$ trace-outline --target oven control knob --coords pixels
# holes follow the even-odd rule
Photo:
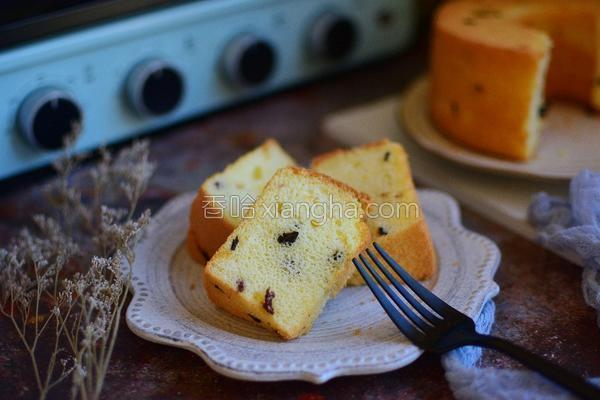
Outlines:
[[[271,77],[277,62],[277,57],[274,47],[266,40],[252,34],[247,33],[237,37],[228,44],[225,50],[223,60],[223,67],[226,78],[235,85],[248,87],[258,85],[265,82]]]
[[[182,75],[177,68],[163,60],[157,59],[142,62],[133,68],[129,75],[127,83],[127,94],[130,104],[137,113],[142,116],[158,116],[166,114],[176,109],[183,97],[184,91],[184,83]]]
[[[350,54],[355,48],[357,41],[357,30],[355,24],[347,17],[331,12],[324,13],[315,21],[309,34],[309,49],[315,55],[321,58],[331,60],[339,60],[344,58]]]
[[[30,94],[21,105],[18,114],[18,127],[29,143],[37,147],[50,150],[59,149],[63,147],[68,136],[79,133],[82,127],[83,115],[79,106],[72,96],[60,89],[51,87],[45,87],[37,90]]]

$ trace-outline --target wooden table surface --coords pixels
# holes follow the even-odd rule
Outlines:
[[[140,205],[156,211],[164,202],[182,192],[196,189],[206,177],[268,137],[275,137],[300,162],[306,164],[313,155],[337,145],[324,137],[318,126],[326,114],[398,92],[426,69],[426,44],[423,40],[411,49],[391,59],[277,94],[270,97],[205,117],[151,136],[151,158],[158,163],[158,169]],[[425,355],[406,368],[379,375],[336,378],[322,386],[302,382],[256,383],[232,380],[215,373],[197,356],[190,352],[148,342],[137,337],[123,323],[103,394],[106,399],[153,398],[251,399],[373,399],[452,398],[437,356]],[[495,278],[502,289],[496,299],[497,311],[493,333],[513,340],[582,375],[600,376],[600,332],[595,323],[595,313],[582,300],[580,268],[463,208],[463,222],[466,227],[489,237],[497,243],[502,253],[502,262]],[[40,188],[50,175],[47,169],[0,183],[0,247],[43,206]],[[0,317],[0,398],[35,398],[35,389],[29,362],[8,320]],[[485,352],[483,365],[516,368],[517,364],[495,353]],[[52,398],[68,397],[68,386],[62,386],[53,392]]]

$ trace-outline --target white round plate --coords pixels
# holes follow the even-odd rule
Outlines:
[[[498,173],[545,179],[570,179],[584,169],[600,170],[600,158],[597,153],[600,146],[600,116],[588,113],[581,107],[558,103],[552,103],[544,120],[538,149],[534,158],[526,162],[505,160],[473,151],[452,141],[441,133],[433,123],[429,114],[429,86],[427,78],[421,78],[410,87],[403,98],[401,114],[402,122],[413,139],[422,147],[445,158],[465,165]]]
[[[201,266],[191,260],[186,251],[184,243],[188,228],[188,213],[194,194],[184,194],[171,201],[153,218],[145,239],[137,247],[132,279],[134,295],[126,314],[127,324],[133,332],[147,340],[188,349],[196,353],[216,371],[230,377],[255,381],[304,380],[316,383],[322,383],[336,376],[378,373],[393,370],[409,364],[423,352],[404,338],[379,305],[367,287],[347,287],[334,299],[329,302],[308,334],[295,340],[286,342],[269,332],[244,320],[234,317],[215,307],[206,297],[202,284]],[[421,191],[420,196],[434,241],[439,261],[438,275],[428,283],[436,294],[471,317],[477,316],[485,302],[498,293],[498,285],[492,280],[501,256],[494,242],[462,228],[457,203],[447,195],[433,191]]]

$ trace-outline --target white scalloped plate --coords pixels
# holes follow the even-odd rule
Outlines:
[[[427,78],[420,78],[408,89],[402,102],[401,121],[412,138],[424,149],[450,160],[468,166],[492,172],[538,179],[570,179],[586,168],[596,170],[600,169],[600,158],[597,153],[600,146],[600,118],[587,112],[581,107],[559,103],[552,103],[545,118],[536,155],[526,163],[502,159],[473,151],[450,140],[437,129],[430,118],[428,101],[429,85]]]
[[[376,301],[367,287],[346,288],[334,299],[329,302],[309,333],[298,339],[286,342],[269,332],[248,322],[231,316],[215,307],[203,292],[201,266],[191,260],[183,245],[188,228],[188,212],[194,193],[182,195],[171,201],[154,217],[146,236],[136,249],[136,258],[133,268],[133,297],[126,314],[127,324],[133,332],[147,340],[188,349],[200,355],[215,371],[231,377],[255,381],[304,380],[316,383],[322,383],[336,376],[380,373],[396,369],[409,364],[423,353],[403,337]],[[438,256],[439,269],[436,277],[427,283],[438,296],[472,317],[476,317],[486,301],[498,293],[498,285],[492,280],[501,255],[493,241],[462,228],[458,205],[450,196],[434,191],[420,191],[421,202],[427,218]]]

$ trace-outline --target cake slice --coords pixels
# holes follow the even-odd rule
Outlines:
[[[231,234],[204,268],[204,284],[209,297],[216,305],[237,316],[256,323],[275,332],[285,339],[293,339],[308,331],[319,314],[326,301],[344,287],[353,270],[350,260],[366,247],[370,241],[369,229],[363,220],[362,195],[349,187],[326,176],[302,168],[288,167],[278,171],[268,183],[256,202],[253,215],[246,218]]]
[[[347,150],[336,150],[316,157],[312,162],[312,168],[316,171],[327,175],[347,184],[370,197],[372,201],[366,211],[368,224],[373,240],[377,242],[415,278],[424,279],[432,275],[436,264],[435,252],[424,216],[419,204],[406,153],[400,144],[384,140]],[[362,278],[356,271],[348,284],[365,284]]]
[[[187,243],[195,243],[199,248],[196,253],[200,253],[205,258],[210,258],[233,230],[242,220],[242,214],[250,208],[266,183],[279,168],[295,165],[295,161],[285,152],[275,140],[269,139],[260,146],[244,155],[228,166],[224,170],[209,177],[201,186],[192,204],[190,214],[190,236]],[[193,258],[195,253],[190,252]]]

